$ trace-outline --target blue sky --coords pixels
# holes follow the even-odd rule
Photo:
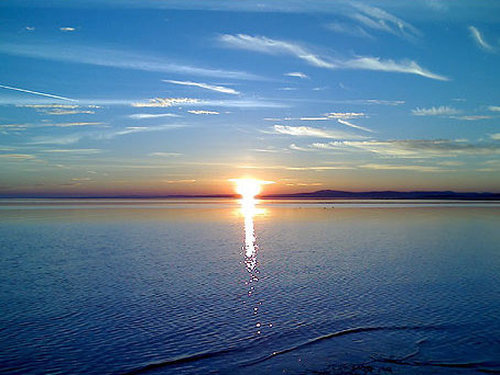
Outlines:
[[[500,4],[496,1],[307,1],[167,1],[20,1],[4,0],[0,5],[0,171],[0,195],[105,195],[128,194],[226,193],[232,188],[227,179],[248,176],[277,182],[265,188],[270,192],[313,191],[323,189],[354,190],[415,190],[500,191],[500,74]]]

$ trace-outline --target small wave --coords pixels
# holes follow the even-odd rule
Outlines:
[[[476,362],[454,363],[426,362],[412,361],[408,361],[404,359],[397,359],[384,358],[373,360],[378,362],[409,366],[422,367],[443,367],[447,368],[468,369],[474,369],[480,372],[489,373],[496,373],[500,374],[500,363],[488,362]]]
[[[209,351],[196,353],[191,355],[183,356],[171,359],[150,363],[134,369],[122,373],[122,375],[131,375],[140,374],[152,370],[165,367],[193,362],[198,361],[203,359],[212,358],[230,353],[236,350],[234,349],[224,349],[219,351]]]
[[[246,362],[240,365],[241,367],[245,367],[257,364],[268,360],[280,355],[288,353],[317,343],[325,340],[350,334],[378,331],[393,331],[416,330],[431,330],[440,329],[443,327],[433,326],[390,326],[386,327],[360,327],[348,329],[331,333],[313,338],[307,341],[286,349],[275,351],[270,354],[251,361]]]

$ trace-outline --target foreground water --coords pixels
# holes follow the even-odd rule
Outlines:
[[[0,373],[15,374],[279,374],[455,374],[500,373],[500,205],[495,203],[321,202],[261,202],[255,207],[241,207],[237,201],[72,201],[0,200]]]

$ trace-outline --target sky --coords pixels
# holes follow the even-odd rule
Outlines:
[[[45,0],[3,0],[0,4],[0,196],[92,196],[232,193],[232,178],[249,177],[276,182],[265,187],[265,193],[294,193],[328,189],[356,191],[394,190],[500,191],[500,2],[484,0],[347,1],[163,0]]]

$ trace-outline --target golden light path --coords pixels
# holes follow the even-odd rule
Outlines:
[[[245,259],[245,263],[248,271],[252,273],[257,264],[257,249],[254,225],[254,216],[263,213],[265,210],[256,208],[257,201],[255,198],[261,191],[263,185],[274,183],[271,181],[263,181],[250,178],[242,178],[240,179],[231,179],[230,181],[234,182],[236,186],[236,193],[242,196],[240,201],[241,207],[241,212],[244,218],[245,243],[244,247]]]
[[[236,187],[236,193],[242,196],[240,202],[241,206],[240,211],[244,218],[244,245],[242,249],[244,253],[244,261],[246,269],[250,275],[249,279],[246,284],[248,285],[248,296],[253,306],[253,315],[255,320],[256,334],[260,336],[262,324],[257,317],[262,303],[255,294],[254,284],[259,281],[259,274],[257,258],[258,249],[254,227],[254,217],[257,215],[265,214],[266,210],[261,208],[256,207],[258,201],[256,197],[261,191],[262,185],[271,184],[271,181],[262,181],[250,178],[242,178],[229,180],[235,183]],[[271,322],[268,327],[272,327]]]

